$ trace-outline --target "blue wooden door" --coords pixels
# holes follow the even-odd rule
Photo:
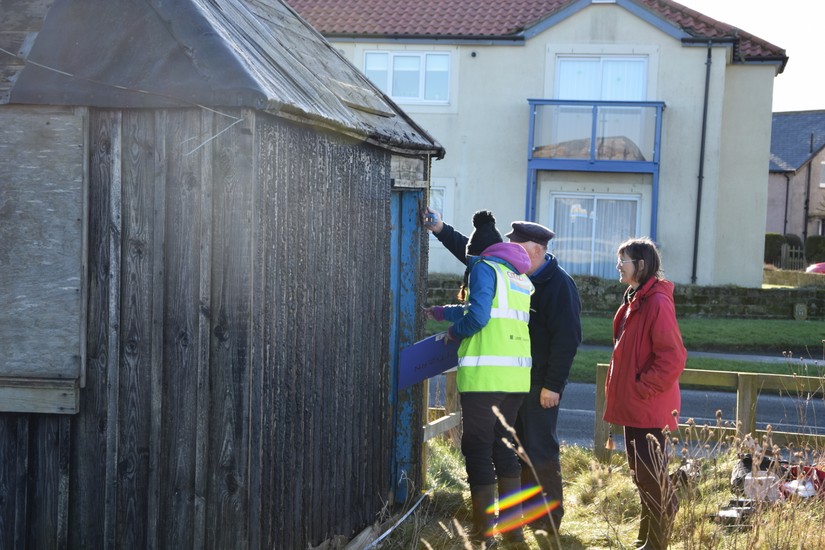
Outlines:
[[[393,445],[391,502],[402,503],[408,498],[410,480],[415,481],[421,466],[422,425],[421,414],[423,399],[419,385],[399,391],[397,381],[400,350],[415,342],[419,287],[424,283],[421,273],[421,237],[420,210],[423,199],[423,190],[405,190],[392,193],[391,236],[391,282],[392,304],[390,340],[391,404],[393,412]]]

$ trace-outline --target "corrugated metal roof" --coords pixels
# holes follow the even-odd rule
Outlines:
[[[770,172],[795,172],[800,169],[825,147],[825,109],[815,111],[779,112],[773,114],[772,124]]]
[[[178,0],[174,2],[121,0],[57,0],[49,10],[29,51],[0,52],[0,70],[12,71],[25,58],[25,66],[7,79],[12,85],[4,103],[84,105],[107,108],[154,108],[191,106],[252,108],[346,133],[404,153],[425,153],[444,156],[441,146],[322,38],[311,26],[280,0]],[[0,32],[12,32],[31,29],[9,29],[0,21]]]
[[[510,39],[521,36],[532,27],[565,9],[577,4],[588,4],[580,0],[408,0],[401,2],[381,0],[291,0],[290,4],[317,29],[327,37],[357,36],[362,37],[437,37],[457,39],[475,38]],[[735,27],[718,21],[670,0],[616,0],[620,4],[634,4],[680,29],[695,38],[736,38],[734,57],[736,62],[767,60],[787,62],[784,50]]]

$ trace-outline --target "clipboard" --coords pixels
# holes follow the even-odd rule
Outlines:
[[[439,374],[456,366],[458,362],[457,355],[459,344],[453,340],[445,341],[446,332],[440,332],[401,350],[400,354],[398,378],[398,389],[401,390]]]

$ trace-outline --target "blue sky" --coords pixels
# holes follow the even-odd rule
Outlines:
[[[822,78],[823,68],[822,26],[825,21],[825,0],[783,0],[779,2],[772,0],[674,0],[713,18],[737,27],[786,50],[789,60],[784,72],[775,78],[774,85],[773,111],[825,110],[825,85]]]

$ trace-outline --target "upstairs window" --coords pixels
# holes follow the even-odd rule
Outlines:
[[[646,100],[647,78],[647,57],[597,56],[560,56],[557,60],[556,98],[560,99],[579,100],[634,101],[642,101]]]
[[[581,56],[557,56],[556,99],[588,101],[645,101],[647,88],[647,57],[605,56]],[[616,149],[624,152],[633,160],[652,159],[653,153],[655,120],[650,116],[656,113],[652,110],[633,106],[603,105],[598,108],[598,117],[596,121],[596,135],[602,142],[606,150]],[[550,132],[545,138],[549,143],[574,145],[584,140],[581,151],[574,158],[589,158],[589,141],[593,127],[593,111],[590,105],[560,106],[556,112]]]
[[[367,77],[386,94],[400,103],[420,103],[447,104],[449,97],[450,65],[450,54],[442,52],[392,52],[370,51],[365,53],[364,70]]]

